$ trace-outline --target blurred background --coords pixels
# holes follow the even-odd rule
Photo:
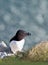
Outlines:
[[[18,29],[22,29],[31,33],[32,35],[29,37],[27,37],[26,42],[26,44],[24,46],[25,49],[27,49],[38,43],[38,42],[48,40],[48,0],[0,0],[0,41],[2,41],[2,40],[6,42],[8,45],[9,43],[9,39],[10,41],[11,37],[13,37]]]

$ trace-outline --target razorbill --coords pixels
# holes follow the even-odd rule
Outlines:
[[[26,36],[30,36],[32,34],[23,30],[18,30],[15,35],[16,36],[13,36],[10,40],[10,45],[9,45],[11,49],[11,51],[15,54],[17,54],[18,50],[20,52],[23,52],[23,50],[22,50],[25,42],[25,38]]]

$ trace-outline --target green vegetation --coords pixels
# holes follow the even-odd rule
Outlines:
[[[48,65],[48,62],[33,62],[21,59],[14,57],[8,57],[0,60],[0,65]]]

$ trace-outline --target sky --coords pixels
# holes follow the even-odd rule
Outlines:
[[[14,36],[17,31],[17,30],[22,29],[31,33],[32,35],[31,36],[26,38],[26,44],[23,46],[28,49],[29,48],[41,41],[43,41],[48,40],[48,0],[0,0],[0,41],[2,41],[2,40],[6,42],[8,44],[9,44],[9,40]]]

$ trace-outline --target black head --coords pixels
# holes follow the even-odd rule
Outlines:
[[[15,40],[18,41],[22,40],[24,37],[31,35],[32,34],[23,30],[18,30],[14,37],[9,41]]]

